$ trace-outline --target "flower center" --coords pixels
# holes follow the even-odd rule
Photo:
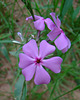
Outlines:
[[[41,20],[46,20],[44,18]]]
[[[38,57],[35,59],[35,64],[39,66],[40,64],[41,66],[42,60],[42,59]]]
[[[39,59],[37,59],[36,62],[39,63],[42,61]]]

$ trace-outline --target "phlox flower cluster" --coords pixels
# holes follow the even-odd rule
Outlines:
[[[19,67],[22,68],[22,73],[25,77],[26,82],[27,81],[30,81],[33,77],[34,75],[34,83],[37,85],[43,84],[47,84],[49,83],[51,78],[50,77],[50,76],[46,70],[44,69],[47,68],[54,72],[55,73],[59,73],[61,70],[61,65],[62,61],[63,61],[61,57],[58,57],[58,56],[47,59],[44,59],[45,57],[54,52],[56,48],[54,48],[56,47],[50,44],[45,40],[40,41],[39,50],[36,42],[34,39],[31,39],[30,41],[23,46],[23,53],[20,53],[19,56],[20,61],[19,62]],[[45,28],[45,24],[46,24],[50,31],[47,35],[50,40],[53,41],[54,41],[54,43],[58,49],[62,51],[62,53],[64,53],[69,49],[71,45],[70,41],[67,37],[63,31],[60,27],[61,23],[60,18],[59,20],[58,15],[56,19],[55,14],[55,13],[51,12],[53,13],[50,13],[51,17],[52,15],[53,21],[49,18],[44,19],[43,17],[35,15],[34,16],[35,19],[34,24],[35,29],[39,31],[39,32],[44,30]],[[28,21],[29,19],[33,20],[33,17],[31,16],[29,17],[27,17],[26,20]]]

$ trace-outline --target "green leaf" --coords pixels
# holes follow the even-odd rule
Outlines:
[[[20,42],[15,40],[0,40],[0,43],[15,43],[21,45],[19,44],[24,44]]]
[[[73,1],[74,0],[65,0],[65,1],[61,14],[62,19],[72,5]]]
[[[13,56],[18,57],[20,52],[12,51],[8,52]]]
[[[75,79],[75,82],[78,84],[76,85],[80,85],[80,79]]]
[[[54,8],[54,13],[58,5],[59,1],[60,0],[53,0]]]
[[[0,44],[0,50],[7,60],[11,63],[11,61],[9,57],[8,52],[6,48],[3,44]]]
[[[25,80],[23,75],[20,75],[18,80],[15,85],[14,95],[15,95],[16,100],[21,100],[22,92],[24,83],[24,79]]]
[[[76,38],[72,43],[72,45],[78,42],[80,42],[80,34],[78,34]]]
[[[14,1],[17,2],[17,0]]]
[[[9,24],[2,12],[0,12],[1,19],[2,18],[5,22],[6,26],[9,27]]]
[[[10,34],[4,34],[6,33],[2,34],[1,33],[0,39],[6,38],[10,36],[12,34],[8,33]]]
[[[36,2],[35,0],[35,6],[37,11],[40,15],[41,16],[42,16],[39,8],[37,3]]]
[[[74,11],[72,17],[73,20],[76,18],[80,10],[80,7],[77,7]]]
[[[26,100],[27,89],[26,84],[25,82],[23,89],[23,93],[21,99],[22,100]]]
[[[0,43],[12,43],[12,41],[10,40],[0,40]]]
[[[61,14],[64,6],[65,0],[62,0],[61,3],[60,10],[60,14]]]

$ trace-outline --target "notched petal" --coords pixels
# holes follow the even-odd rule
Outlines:
[[[34,21],[34,26],[36,29],[37,30],[43,31],[45,27],[44,20],[42,19],[38,19],[40,20]]]
[[[61,64],[63,60],[61,57],[52,57],[52,58],[44,60],[43,61],[42,65],[46,67],[56,73],[60,73],[61,69]]]
[[[54,42],[56,46],[59,50],[61,50],[67,47],[68,46],[68,42],[65,34],[63,33],[60,34],[60,35]]]
[[[33,40],[31,40],[23,46],[23,52],[27,55],[33,58],[36,58],[38,55],[38,48],[35,40],[31,39]]]
[[[50,76],[46,70],[41,66],[38,67],[37,65],[35,76],[34,81],[36,85],[44,84],[48,84],[49,83],[51,78],[50,77]]]
[[[45,20],[45,24],[46,23],[48,28],[51,30],[53,30],[55,26],[55,25],[51,19],[50,18],[46,18]]]
[[[50,44],[44,40],[40,43],[39,54],[39,55],[41,58],[45,58],[44,57],[49,55],[50,54],[55,51],[55,46],[54,46]]]
[[[19,55],[20,62],[19,60],[19,66],[20,68],[24,68],[34,63],[34,59],[33,59],[25,54],[21,53]]]
[[[36,68],[35,64],[31,64],[31,65],[27,67],[22,70],[22,74],[25,76],[25,80],[28,81],[30,81],[32,78],[35,72]]]

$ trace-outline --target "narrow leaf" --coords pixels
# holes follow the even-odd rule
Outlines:
[[[61,1],[60,12],[60,16],[62,13],[62,11],[64,6],[65,0],[63,0]]]
[[[22,100],[26,100],[27,90],[26,83],[24,83],[23,92],[21,99]]]
[[[3,44],[0,44],[0,50],[1,52],[10,63],[11,63],[11,61],[9,57],[8,52],[6,48]]]
[[[66,92],[59,96],[54,99],[55,100],[59,100],[57,99],[65,95],[78,89],[80,89],[80,85],[79,85],[77,86],[71,90],[67,92]]]
[[[15,85],[15,89],[14,92],[16,100],[21,100],[22,93],[24,81],[24,76],[22,75],[20,75],[18,80]]]
[[[72,16],[73,21],[77,16],[80,10],[80,7],[77,7],[74,11],[74,12]]]
[[[10,40],[0,40],[0,43],[12,43],[12,41]]]
[[[64,16],[72,5],[73,1],[74,0],[65,0],[65,1],[61,14],[62,12],[61,16],[63,19]]]
[[[3,39],[8,37],[12,34],[8,33],[10,34],[4,34],[6,33],[0,35],[0,39]]]

